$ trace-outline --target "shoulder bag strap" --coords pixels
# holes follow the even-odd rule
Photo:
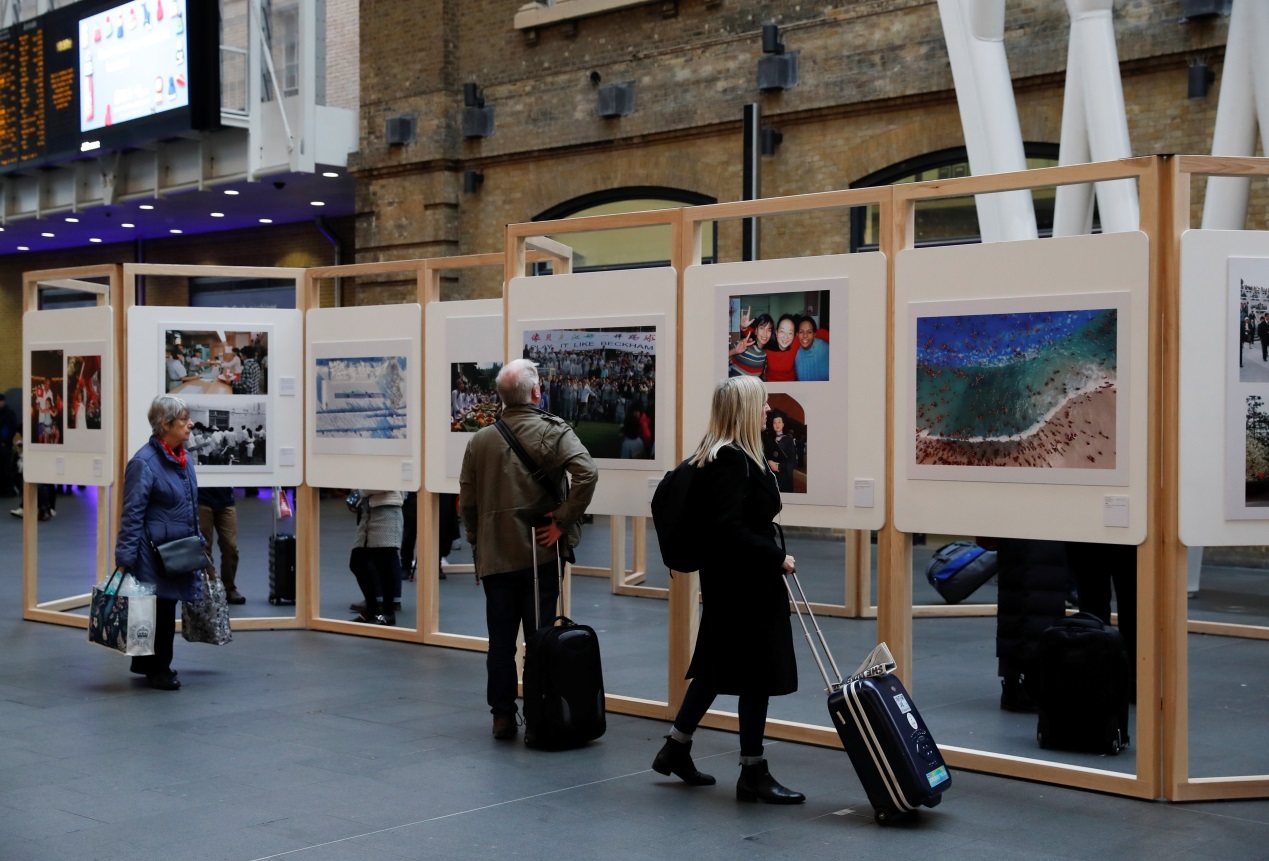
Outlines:
[[[503,437],[511,449],[523,463],[530,473],[532,478],[546,490],[556,504],[559,505],[563,500],[557,488],[551,482],[547,474],[531,457],[523,448],[509,427],[499,418],[493,425]]]

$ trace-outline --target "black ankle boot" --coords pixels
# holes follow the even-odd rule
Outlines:
[[[1001,678],[1002,690],[1000,705],[1002,710],[1014,712],[1031,713],[1038,712],[1038,706],[1028,693],[1023,676],[1011,676]]]
[[[736,789],[737,800],[746,801],[761,801],[772,804],[797,804],[805,801],[805,796],[782,785],[770,775],[766,760],[753,765],[743,765]]]
[[[691,742],[680,742],[667,735],[665,743],[654,759],[652,770],[664,775],[674,774],[690,785],[696,786],[715,785],[716,779],[711,775],[703,773],[696,769],[690,754]]]

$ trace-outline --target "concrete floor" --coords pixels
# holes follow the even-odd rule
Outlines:
[[[733,734],[701,730],[695,748],[701,767],[721,777],[713,789],[690,789],[647,770],[666,724],[612,714],[606,737],[582,750],[547,754],[491,740],[483,697],[483,655],[309,631],[240,632],[222,649],[177,642],[175,664],[186,687],[176,693],[154,692],[126,672],[125,658],[87,644],[80,630],[25,622],[14,611],[0,616],[0,834],[0,859],[334,859],[556,857],[827,858],[927,855],[952,858],[1269,859],[1269,802],[1159,805],[958,771],[944,804],[912,825],[879,829],[848,761],[837,751],[783,743],[768,746],[774,774],[810,797],[806,805],[790,809],[736,804],[731,789],[737,749]],[[991,618],[916,620],[916,699],[939,742],[1132,772],[1135,747],[1114,758],[1038,751],[1033,718],[999,711]],[[1269,772],[1265,746],[1268,643],[1191,635],[1192,771],[1196,776]],[[574,615],[601,630],[609,692],[665,699],[665,601],[613,597],[601,578],[574,580]],[[85,591],[91,586],[92,491],[60,497],[58,518],[41,525],[41,601]],[[1265,571],[1208,568],[1191,613],[1269,624]],[[357,591],[345,567],[353,520],[335,499],[322,507],[322,614],[344,619]],[[268,503],[240,498],[243,557],[239,582],[250,603],[234,612],[260,616],[288,612],[266,604]],[[801,535],[793,539],[807,589],[816,600],[841,600],[843,551],[839,541]],[[481,634],[481,596],[468,574],[442,582],[442,627],[460,633]],[[826,725],[820,680],[803,648],[801,692],[773,700],[772,716]],[[875,642],[875,622],[822,619],[842,669],[849,672]],[[0,579],[0,602],[19,604],[20,521],[6,516],[0,526],[6,569]],[[581,561],[606,562],[606,525],[588,527]],[[913,580],[917,600],[937,601],[920,572]],[[398,620],[413,625],[411,583]],[[933,547],[917,548],[919,573]]]

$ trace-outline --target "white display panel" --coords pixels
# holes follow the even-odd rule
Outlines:
[[[427,490],[434,493],[457,493],[461,464],[471,432],[496,418],[496,393],[492,392],[492,379],[503,363],[505,349],[502,299],[431,302],[425,308],[426,400],[424,408],[427,444],[425,448]],[[455,385],[458,377],[464,381],[461,387]]]
[[[895,374],[895,522],[901,531],[1133,544],[1144,541],[1147,521],[1146,497],[1148,374],[1149,248],[1144,233],[1126,233],[902,251],[896,261]],[[918,385],[918,374],[931,372],[928,351],[940,347],[933,330],[919,332],[915,322],[920,317],[955,319],[957,315],[982,317],[990,327],[957,323],[972,339],[951,344],[941,370],[951,381],[980,380],[980,374],[1010,377],[1009,385],[982,389],[992,395],[980,404],[967,403],[976,393],[970,384],[948,386],[935,419],[968,416],[952,425],[956,445],[952,465],[932,462],[929,450],[919,448],[935,427],[914,418],[930,398]],[[969,357],[960,366],[950,360],[959,350]],[[968,445],[972,465],[958,459]],[[1017,427],[998,421],[1004,413]],[[979,423],[990,432],[977,434]]]
[[[628,379],[635,390],[631,402],[647,397],[637,390],[643,378],[654,380],[649,395],[654,406],[652,457],[623,457],[622,421],[615,421],[619,405],[623,422],[626,409],[616,400],[603,412],[602,390],[598,409],[591,403],[583,414],[578,401],[571,405],[577,416],[578,435],[592,452],[601,474],[589,512],[649,517],[649,481],[659,480],[670,465],[676,425],[677,326],[677,276],[671,268],[662,268],[512,279],[508,295],[509,317],[507,355],[516,359],[526,354],[526,342],[538,357],[541,373],[592,377],[591,370],[608,367],[610,378]],[[560,397],[550,411],[569,410]],[[562,337],[567,346],[561,351],[545,345],[558,343]]]
[[[23,316],[23,404],[15,405],[22,413],[24,449],[24,480],[34,483],[112,485],[116,469],[115,416],[118,408],[113,309],[105,306],[55,311],[30,311]]]
[[[421,483],[422,447],[421,368],[422,308],[416,304],[325,309],[312,309],[307,312],[305,365],[307,400],[305,423],[307,482],[312,486],[417,491]]]
[[[684,327],[689,334],[684,343],[683,456],[690,454],[706,431],[713,389],[729,373],[730,347],[741,335],[739,314],[761,319],[759,311],[770,314],[773,338],[779,343],[779,325],[786,315],[810,316],[818,328],[829,330],[825,347],[808,338],[807,347],[827,353],[826,361],[806,363],[792,368],[792,381],[782,364],[769,364],[764,374],[773,411],[794,412],[788,424],[797,429],[799,452],[792,490],[782,492],[782,522],[791,525],[878,530],[885,519],[885,378],[886,260],[880,252],[690,267],[685,274]],[[789,350],[805,349],[796,336]],[[755,330],[753,341],[763,336]]]
[[[152,432],[145,416],[152,399],[167,392],[185,401],[197,426],[187,447],[196,461],[199,486],[294,486],[303,482],[303,397],[299,381],[302,376],[302,316],[297,310],[134,306],[128,310],[128,413],[126,423],[129,455],[145,444]],[[235,364],[233,347],[256,349],[261,370],[258,387],[241,378],[241,357]],[[178,347],[183,356],[168,358],[168,346]]]
[[[1238,335],[1242,287],[1253,287],[1249,310],[1264,313],[1255,295],[1269,283],[1269,233],[1258,231],[1188,230],[1181,239],[1179,454],[1179,529],[1181,541],[1190,547],[1269,544],[1269,509],[1257,497],[1257,483],[1247,481],[1248,396],[1259,396],[1269,403],[1269,365],[1263,361],[1260,342],[1241,344]]]

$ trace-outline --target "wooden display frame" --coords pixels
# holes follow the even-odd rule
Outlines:
[[[22,529],[22,619],[87,629],[88,616],[70,612],[90,605],[92,592],[42,602],[38,602],[38,519],[37,484],[24,482],[21,497],[24,513]],[[22,313],[39,310],[39,292],[45,288],[70,289],[95,295],[97,306],[109,306],[117,310],[122,306],[123,273],[120,264],[30,271],[23,274]],[[116,502],[122,499],[122,470],[126,460],[122,455],[126,444],[123,438],[123,409],[114,409],[111,421],[114,429],[115,457],[118,468],[114,485],[97,485],[98,499],[96,522],[96,555],[95,582],[103,581],[111,569],[117,520],[110,515]],[[117,406],[123,404],[122,371],[118,360],[123,351],[123,313],[114,315],[113,389]],[[98,284],[83,279],[105,277],[107,284]]]
[[[1186,586],[1186,550],[1179,535],[1179,452],[1174,436],[1180,424],[1176,397],[1171,397],[1165,420],[1174,437],[1165,451],[1163,482],[1167,512],[1162,522],[1160,613],[1162,703],[1166,728],[1161,753],[1164,794],[1171,801],[1196,801],[1269,797],[1269,775],[1231,776],[1196,778],[1189,774],[1189,704],[1188,633],[1198,633],[1253,639],[1269,639],[1269,627],[1189,620]],[[1180,302],[1181,238],[1191,221],[1191,180],[1196,177],[1269,177],[1269,158],[1201,156],[1175,156],[1166,160],[1168,197],[1162,210],[1172,217],[1165,219],[1167,305],[1164,310],[1168,320],[1178,321]],[[1166,391],[1175,396],[1180,386],[1179,324],[1171,323],[1164,368]]]
[[[615,712],[669,720],[687,688],[684,677],[696,630],[695,614],[683,611],[683,605],[698,602],[698,591],[692,592],[696,577],[673,576],[668,588],[643,585],[646,575],[646,518],[633,518],[633,566],[626,569],[626,515],[610,515],[610,569],[568,567],[582,576],[609,576],[612,595],[668,599],[670,603],[668,680],[669,702],[663,702],[612,694],[606,694],[607,706]],[[525,273],[531,250],[555,250],[561,253],[568,247],[549,237],[555,235],[637,227],[668,225],[671,229],[670,266],[676,271],[678,292],[676,315],[678,323],[676,354],[682,356],[682,264],[680,235],[684,209],[663,210],[584,217],[508,225],[505,236],[505,284]],[[682,362],[676,363],[676,419],[672,462],[677,463],[681,456],[681,419],[677,418],[681,407]],[[508,291],[504,290],[504,342],[508,340],[510,329]],[[571,274],[571,250],[567,264],[559,274]]]
[[[295,283],[296,309],[303,315],[307,308],[301,286],[306,270],[301,268],[218,266],[131,263],[123,265],[122,303],[119,326],[118,354],[120,403],[127,403],[128,368],[127,364],[128,312],[137,302],[137,278],[146,276],[292,279]],[[232,626],[235,631],[309,628],[309,619],[303,612],[303,600],[309,584],[301,574],[305,555],[308,551],[306,511],[311,514],[311,506],[300,503],[301,494],[306,485],[300,484],[296,489],[295,533],[296,537],[296,599],[294,616],[266,616],[233,618]],[[120,491],[112,496],[111,521],[117,531],[122,511],[124,473],[131,453],[126,450],[127,440],[121,437],[116,484]],[[176,630],[181,631],[181,622],[178,618]],[[316,539],[315,524],[312,536]]]

